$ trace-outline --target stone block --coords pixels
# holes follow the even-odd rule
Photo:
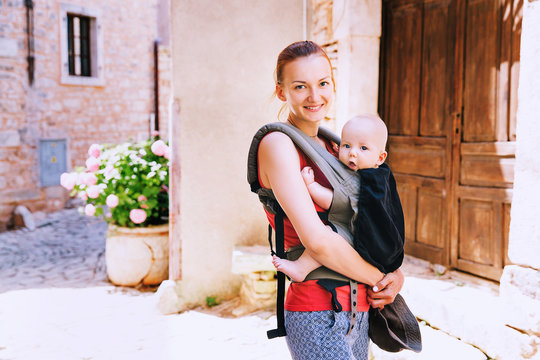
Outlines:
[[[233,250],[232,269],[232,273],[237,274],[249,274],[258,271],[275,271],[275,268],[271,262],[272,258],[269,254],[269,246],[255,245],[253,246],[235,246]]]
[[[171,280],[164,280],[160,285],[157,291],[154,296],[157,299],[156,304],[158,309],[162,314],[166,315],[178,313],[179,307],[179,297],[176,291],[176,285],[175,281]]]
[[[515,265],[510,265],[505,267],[501,278],[500,289],[500,296],[505,305],[504,319],[506,324],[526,332],[540,336],[540,271]],[[519,307],[514,305],[519,303]]]
[[[47,198],[51,198],[64,200],[67,196],[67,191],[61,186],[50,186],[44,188],[44,191]]]
[[[4,203],[13,202],[20,202],[30,200],[35,200],[40,198],[40,194],[39,190],[35,189],[22,189],[18,190],[13,190],[5,191],[0,193],[0,198]]]
[[[20,146],[21,142],[20,136],[18,131],[14,130],[9,130],[7,131],[0,131],[0,147],[9,147]]]
[[[454,337],[447,334],[442,331],[436,330],[424,324],[420,324],[420,329],[422,336],[423,349],[421,353],[417,353],[407,350],[402,351],[398,353],[390,353],[382,350],[373,343],[371,347],[371,355],[370,360],[431,360],[435,359],[440,360],[453,360],[457,359],[476,360],[486,360],[486,355],[478,349],[470,345],[465,343]],[[441,351],[441,349],[452,349],[449,351]]]
[[[18,55],[18,51],[17,40],[15,39],[0,38],[0,57],[15,57]]]
[[[10,163],[6,161],[0,161],[0,174],[4,174],[9,172],[10,168],[12,168],[13,165]]]
[[[33,217],[31,212],[24,206],[20,205],[15,208],[14,213],[14,225],[18,227],[25,227],[32,231],[36,229],[36,225]]]
[[[419,318],[426,321],[433,327],[441,329],[459,339],[480,349],[490,357],[498,360],[533,359],[538,359],[532,356],[540,356],[540,350],[536,336],[530,336],[505,325],[503,314],[511,307],[521,309],[521,305],[514,303],[510,306],[504,306],[501,300],[497,295],[463,283],[413,277],[407,277],[404,288],[401,292],[413,313]]]
[[[254,311],[271,308],[276,304],[277,288],[277,282],[273,277],[268,280],[264,280],[267,278],[263,272],[256,272],[254,273],[242,275],[242,282],[240,292],[240,306],[233,311],[233,315],[240,316]]]

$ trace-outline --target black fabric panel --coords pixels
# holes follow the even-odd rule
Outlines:
[[[386,273],[392,272],[399,268],[402,263],[404,255],[403,249],[405,236],[404,231],[404,216],[394,177],[388,165],[383,163],[379,168],[358,170],[361,180],[358,205],[358,215],[355,222],[354,241],[354,246],[364,260],[377,267],[381,272]]]

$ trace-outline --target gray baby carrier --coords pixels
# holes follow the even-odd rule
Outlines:
[[[284,234],[283,219],[285,215],[271,189],[262,188],[259,182],[257,156],[260,142],[264,136],[271,132],[278,131],[287,134],[298,148],[319,167],[331,185],[334,193],[332,203],[328,213],[319,213],[320,218],[331,226],[333,230],[343,237],[352,245],[353,237],[350,230],[352,219],[357,209],[358,203],[348,195],[359,190],[360,181],[354,171],[347,168],[334,156],[325,149],[316,141],[295,127],[286,123],[272,123],[263,126],[255,135],[252,141],[248,156],[248,181],[251,187],[251,191],[257,194],[265,209],[274,215],[276,252],[274,252],[272,244],[272,228],[269,224],[269,240],[272,254],[282,258],[293,260],[297,259],[304,251],[303,245],[284,251]],[[352,317],[349,332],[353,329],[356,312],[356,300],[352,300],[357,294],[357,283],[352,280],[325,267],[321,267],[308,274],[306,280],[318,279],[317,283],[330,292],[332,296],[332,307],[337,313],[343,309],[337,300],[336,287],[350,284],[351,288],[351,303]],[[277,302],[277,329],[268,331],[268,338],[272,338],[286,335],[284,320],[285,275],[278,271],[277,278],[278,283]],[[327,129],[319,128],[318,136],[340,144],[339,137]]]

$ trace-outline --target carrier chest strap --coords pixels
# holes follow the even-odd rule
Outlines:
[[[358,284],[355,280],[350,280],[350,289],[351,313],[349,331],[348,329],[347,335],[349,335],[352,331],[356,323],[357,311],[357,306],[358,288]]]

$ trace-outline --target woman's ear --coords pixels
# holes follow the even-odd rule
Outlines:
[[[276,95],[280,100],[286,102],[286,98],[282,88],[280,84],[276,84],[276,90],[275,88]]]

